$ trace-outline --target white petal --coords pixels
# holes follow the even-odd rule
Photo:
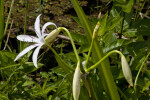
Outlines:
[[[35,31],[38,37],[40,38],[41,37],[40,24],[40,18],[41,14],[39,15],[37,16],[39,17],[37,17],[34,25]]]
[[[49,34],[46,33],[42,33],[42,36],[43,38]]]
[[[18,35],[17,38],[19,41],[30,42],[38,42],[40,40],[38,38],[33,36],[27,35]]]
[[[51,22],[47,22],[47,24],[46,22],[42,28],[42,34],[43,34],[47,26],[52,25],[53,25],[57,28],[56,24]]]
[[[37,68],[37,57],[40,49],[42,45],[41,45],[37,47],[34,52],[32,58],[34,66]]]
[[[35,44],[30,46],[29,46],[23,50],[23,51],[18,54],[14,61],[15,61],[21,57],[32,49],[39,45],[40,44]]]

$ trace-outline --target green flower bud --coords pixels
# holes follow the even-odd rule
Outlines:
[[[45,41],[48,43],[52,42],[59,34],[61,30],[62,29],[58,28],[56,29],[51,32],[46,36]]]
[[[80,74],[81,76],[80,71],[80,63],[78,62],[74,75],[73,82],[73,96],[74,100],[78,100],[80,92]]]
[[[122,67],[123,73],[125,77],[125,78],[130,85],[131,86],[133,86],[132,75],[130,68],[126,59],[124,55],[122,55],[121,58]]]

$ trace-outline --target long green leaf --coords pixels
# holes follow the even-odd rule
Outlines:
[[[103,84],[103,86],[105,90],[109,97],[109,99],[114,100],[118,100],[120,99],[119,96],[116,85],[113,78],[112,74],[110,70],[110,66],[108,62],[108,60],[106,60],[102,63],[101,63],[99,67],[98,68],[98,69],[100,73],[100,77]],[[92,39],[92,30],[88,21],[82,9],[79,5],[78,1],[76,0],[71,0],[71,1],[78,16],[83,28],[84,28],[89,44],[90,43]],[[95,62],[96,62],[104,56],[104,55],[102,51],[102,47],[101,49],[97,40],[95,40],[93,47],[94,49],[92,50],[95,60],[94,58]]]

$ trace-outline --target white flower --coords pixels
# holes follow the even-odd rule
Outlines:
[[[41,14],[39,15],[37,16],[39,17],[37,17],[34,25],[35,31],[37,35],[37,37],[26,35],[18,35],[17,38],[18,40],[26,42],[33,42],[35,43],[31,45],[26,48],[21,52],[18,54],[14,61],[15,61],[31,50],[34,48],[36,48],[33,54],[32,58],[34,66],[37,67],[37,57],[40,49],[45,43],[45,39],[43,38],[49,34],[44,33],[45,30],[47,26],[52,25],[56,26],[56,28],[57,28],[56,24],[55,24],[51,22],[49,22],[45,23],[43,27],[42,26],[42,31],[41,33],[40,26],[40,18]]]

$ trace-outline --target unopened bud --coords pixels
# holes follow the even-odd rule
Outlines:
[[[81,76],[80,71],[80,63],[78,62],[74,75],[73,82],[73,96],[74,100],[78,100],[80,92],[80,74]]]
[[[98,21],[94,29],[93,34],[94,39],[95,38],[97,33],[100,26],[100,22]]]
[[[132,75],[130,68],[126,59],[124,55],[122,55],[121,58],[122,67],[123,73],[125,77],[125,78],[130,85],[131,86],[133,86]]]
[[[58,28],[56,29],[51,32],[46,36],[45,41],[48,43],[52,42],[59,34],[61,30],[62,29]]]

